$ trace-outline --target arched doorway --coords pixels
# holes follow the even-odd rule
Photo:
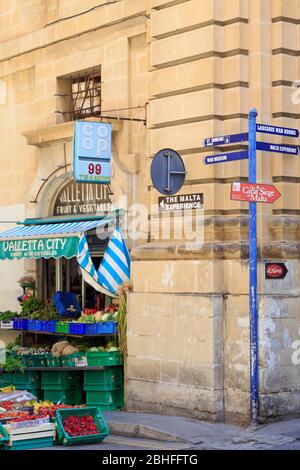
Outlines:
[[[42,223],[68,223],[100,219],[109,214],[112,206],[110,189],[106,184],[76,183],[72,178],[72,173],[65,173],[50,180],[45,187],[40,199],[38,210],[38,214]],[[50,300],[56,291],[71,291],[76,294],[83,308],[100,308],[110,301],[104,296],[96,292],[93,288],[83,281],[76,257],[69,258],[63,257],[58,259],[51,258],[38,260],[38,287],[39,297],[45,300]],[[86,233],[94,267],[99,267],[109,237],[99,237],[95,228]]]

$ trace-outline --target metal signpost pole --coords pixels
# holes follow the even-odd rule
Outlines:
[[[250,314],[250,401],[251,421],[252,425],[258,424],[259,390],[258,363],[258,310],[257,287],[257,211],[256,202],[250,202],[249,205],[249,292]],[[256,123],[257,111],[254,109],[249,112],[249,183],[256,183]]]

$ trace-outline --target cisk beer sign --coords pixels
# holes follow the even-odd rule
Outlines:
[[[265,266],[265,278],[268,279],[283,279],[285,278],[287,273],[288,273],[288,269],[284,263],[266,263]]]

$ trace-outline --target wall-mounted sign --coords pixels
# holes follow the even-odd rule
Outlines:
[[[111,195],[109,187],[106,185],[100,185],[77,183],[71,181],[59,193],[55,201],[53,214],[54,216],[85,215],[94,215],[111,210]]]
[[[184,163],[180,155],[175,151],[171,149],[163,149],[156,154],[151,165],[151,176],[152,182],[156,190],[162,194],[172,195],[178,192],[181,188],[184,182],[186,173]]]
[[[199,209],[203,209],[204,197],[203,193],[194,193],[192,194],[185,194],[169,196],[159,197],[158,201],[159,205],[159,209],[165,211],[188,210]]]
[[[51,258],[55,258],[57,259],[63,256],[69,258],[76,256],[78,250],[79,238],[77,237],[52,237],[48,238],[36,238],[21,240],[0,240],[0,259],[19,259],[23,258],[28,259]]]
[[[287,273],[288,273],[288,269],[284,263],[266,263],[265,266],[265,278],[268,279],[283,279],[285,278]]]
[[[111,137],[112,133],[110,124],[101,122],[81,121],[77,121],[75,124],[74,137],[74,179],[78,182],[101,183],[110,183],[111,165]]]

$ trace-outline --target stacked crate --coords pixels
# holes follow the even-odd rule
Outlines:
[[[11,374],[11,382],[16,390],[25,390],[33,394],[37,399],[41,399],[42,395],[41,388],[41,380],[40,373],[36,371],[27,371],[23,373],[17,373]]]
[[[42,374],[41,386],[44,393],[44,400],[48,400],[56,404],[57,403],[72,405],[79,405],[83,403],[82,390],[80,378],[80,374],[78,372],[60,371],[43,371]]]
[[[86,393],[86,405],[95,405],[103,410],[116,410],[122,408],[124,405],[124,387],[123,366],[116,366],[112,367],[107,367],[102,370],[92,371],[84,371],[84,389]]]

